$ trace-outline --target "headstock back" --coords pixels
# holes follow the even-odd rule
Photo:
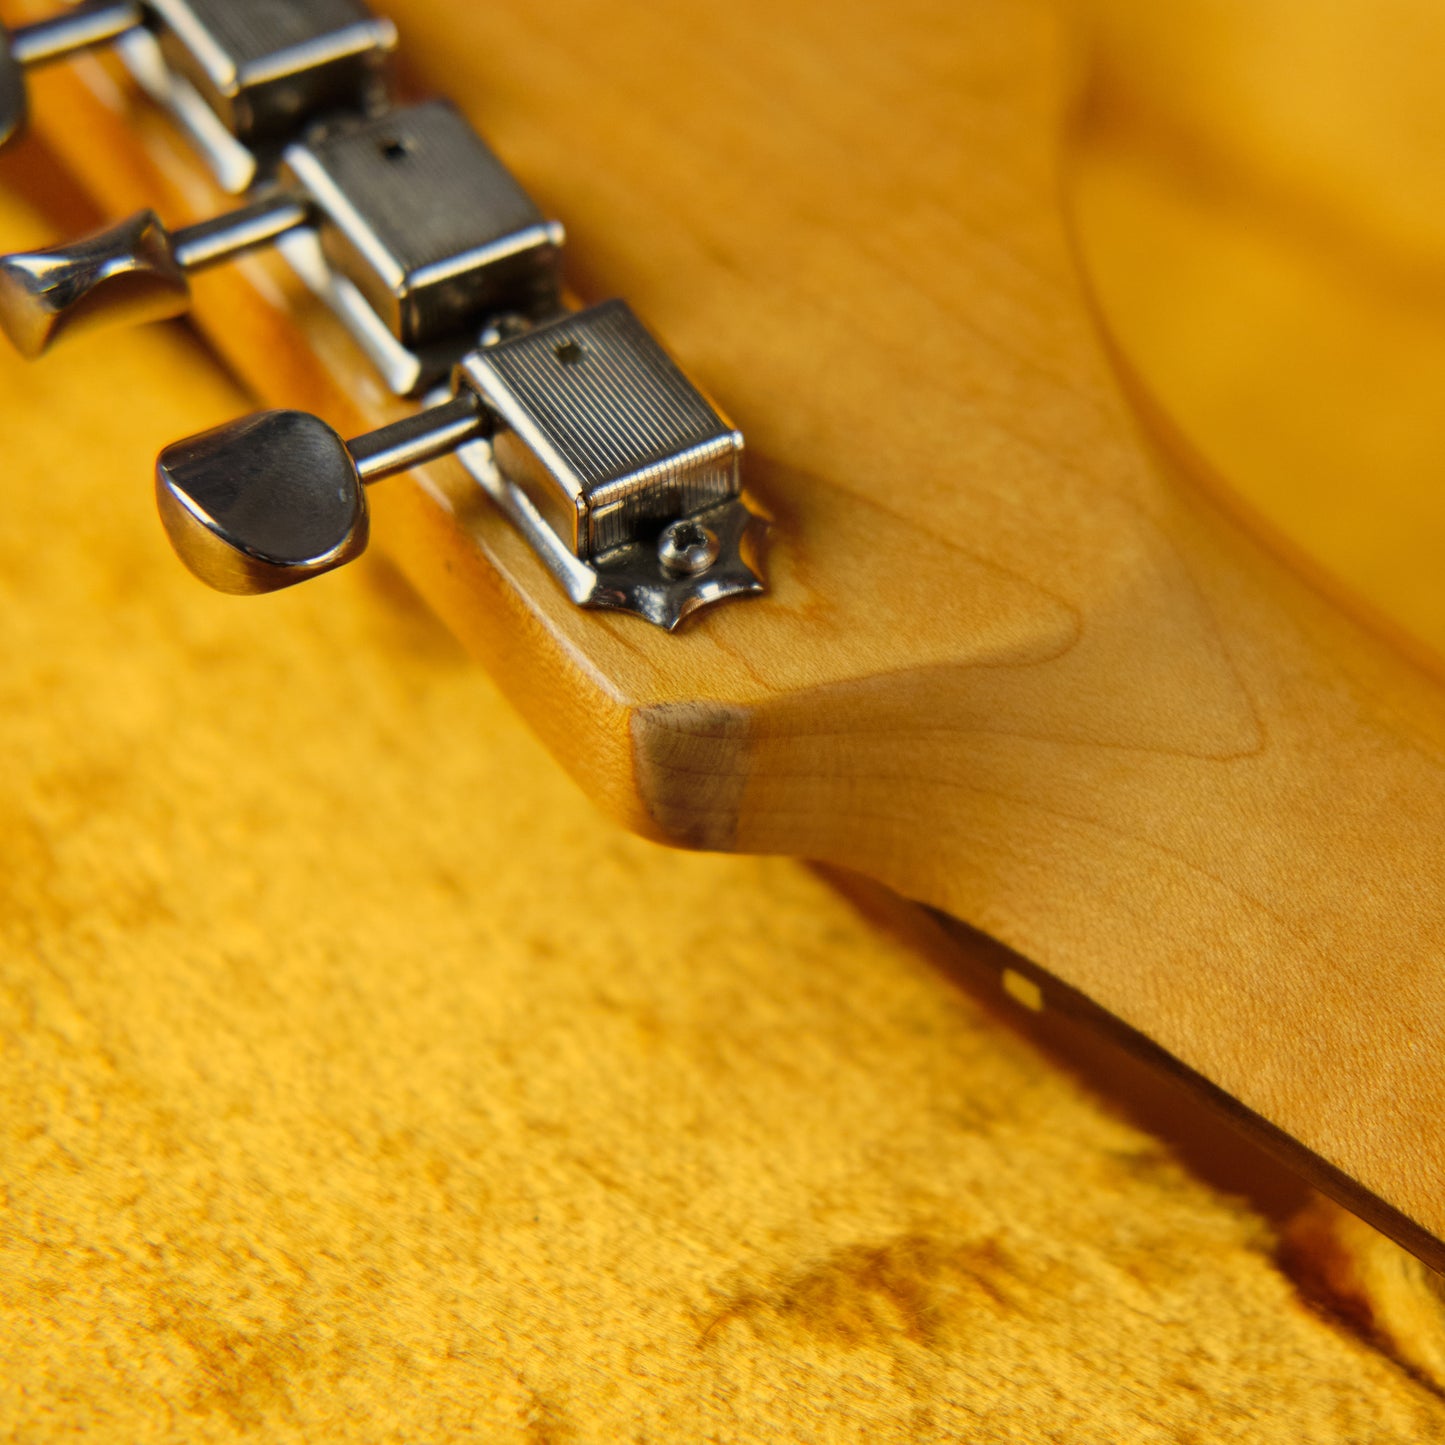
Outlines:
[[[1445,1261],[1438,1040],[1445,1029],[1445,861],[1437,839],[1445,792],[1445,696],[1438,678],[1349,612],[1201,480],[1199,464],[1115,365],[1079,269],[1065,203],[1065,128],[1089,56],[1080,32],[1048,4],[792,5],[770,16],[765,44],[750,11],[683,1],[625,24],[595,0],[472,8],[399,0],[391,5],[413,73],[459,102],[571,235],[570,284],[589,300],[623,292],[747,433],[747,485],[774,520],[766,598],[707,611],[675,635],[578,609],[466,472],[442,463],[376,489],[374,531],[587,790],[633,827],[676,844],[799,854],[862,871],[994,933],[1320,1162],[1320,1175],[1421,1252]],[[308,408],[347,436],[403,414],[340,328],[281,265],[261,256],[197,281],[197,320],[267,403]],[[48,77],[35,107],[50,140],[115,212],[143,201],[183,224],[222,201],[173,131],[96,60]]]

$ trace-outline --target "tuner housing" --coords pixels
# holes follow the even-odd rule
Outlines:
[[[332,271],[348,279],[399,345],[414,352],[455,338],[451,361],[471,345],[487,318],[500,311],[538,317],[557,311],[563,228],[548,219],[466,120],[449,102],[434,100],[400,107],[374,118],[336,128],[285,150],[280,175],[316,207],[321,248]]]
[[[145,0],[164,58],[174,71],[187,79],[236,139],[252,149],[272,146],[294,135],[307,121],[331,112],[369,112],[384,102],[387,64],[396,42],[396,28],[353,0]]]
[[[496,420],[491,445],[499,472],[524,490],[551,529],[578,558],[591,559],[656,535],[666,523],[715,508],[740,496],[743,437],[659,345],[624,301],[612,300],[468,354],[459,365],[460,381],[479,395]]]

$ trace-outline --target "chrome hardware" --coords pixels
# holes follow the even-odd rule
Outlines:
[[[481,434],[485,419],[475,399],[469,395],[423,411],[348,443],[317,417],[297,411],[267,411],[243,418],[165,448],[156,465],[156,494],[162,521],[177,553],[194,574],[217,590],[245,595],[273,591],[330,571],[356,558],[367,546],[369,525],[364,485],[448,452]]]
[[[738,466],[743,439],[686,378],[623,302],[615,301],[569,315],[468,354],[457,368],[454,397],[348,444],[314,417],[288,412],[263,413],[167,448],[158,462],[158,494],[165,525],[184,561],[204,580],[227,591],[271,590],[339,566],[365,546],[363,484],[453,451],[515,521],[578,605],[628,610],[671,629],[694,609],[729,596],[763,590],[749,557],[761,524],[741,500]]]
[[[97,0],[10,33],[0,55],[0,144],[22,127],[26,113],[23,69],[113,43],[148,90],[166,105],[216,169],[227,189],[245,190],[280,147],[312,120],[338,113],[368,114],[384,103],[387,61],[396,41],[395,28],[353,0]]]
[[[76,243],[0,258],[0,326],[24,355],[37,356],[81,318],[90,326],[181,315],[190,302],[186,274],[266,244],[289,239],[287,254],[374,355],[378,330],[389,338],[380,348],[395,389],[408,393],[446,373],[491,317],[500,313],[545,316],[558,308],[560,224],[548,221],[457,111],[435,100],[347,126],[284,151],[279,187],[246,207],[171,233],[148,211]]]
[[[463,447],[457,456],[531,545],[577,606],[630,612],[669,630],[704,605],[765,590],[756,563],[765,523],[742,500],[739,474],[744,439],[686,377],[623,301],[613,300],[473,351],[458,366],[459,382],[474,389],[496,418],[491,440]]]
[[[482,441],[462,448],[456,457],[523,537],[576,607],[629,613],[670,631],[695,612],[713,603],[766,591],[758,560],[767,523],[740,497],[690,518],[716,536],[719,550],[715,562],[699,574],[679,576],[662,564],[657,548],[643,541],[622,546],[587,561],[574,555],[545,521],[526,491],[500,473],[489,445]]]
[[[140,25],[143,14],[136,0],[99,0],[95,3],[81,5],[46,20],[0,32],[0,146],[8,143],[24,129],[28,111],[25,71],[111,42]]]
[[[698,575],[708,570],[717,559],[720,549],[719,539],[716,533],[696,519],[690,517],[671,522],[665,526],[659,536],[657,547],[658,558],[664,573],[674,577]]]
[[[448,102],[431,101],[402,108],[285,151],[282,174],[317,208],[322,269],[298,255],[299,245],[286,253],[305,279],[317,275],[321,297],[330,301],[400,394],[409,394],[445,375],[491,318],[516,313],[535,319],[558,310],[563,227],[544,215],[465,119]],[[400,350],[378,354],[371,341],[375,326],[355,319],[370,313]],[[353,295],[334,295],[338,282]]]
[[[743,498],[740,476],[743,439],[620,300],[569,313],[560,299],[561,224],[548,220],[460,114],[443,100],[386,108],[385,70],[396,32],[353,0],[87,0],[54,19],[0,33],[0,145],[25,122],[25,69],[111,43],[146,93],[171,114],[224,189],[250,192],[246,205],[172,232],[149,209],[77,242],[0,258],[0,327],[27,357],[88,326],[174,317],[189,309],[191,274],[270,244],[341,321],[395,394],[428,398],[414,415],[348,442],[318,418],[294,411],[262,412],[165,448],[155,466],[161,521],[184,564],[214,588],[242,594],[277,590],[344,565],[368,545],[367,484],[450,454],[485,491],[578,606],[628,612],[669,629],[709,603],[765,590],[757,560],[766,523]]]
[[[141,212],[116,225],[69,244],[41,251],[0,256],[0,327],[23,356],[40,357],[59,337],[94,326],[139,323],[183,315],[190,303],[189,274],[273,241],[308,222],[307,208],[282,193],[212,220],[169,233],[152,211]]]
[[[638,539],[649,529],[728,500],[739,494],[742,437],[691,384],[622,300],[613,300],[466,355],[458,371],[499,419],[492,445],[502,474],[523,488],[554,531],[578,557],[589,558]]]
[[[310,120],[336,113],[367,113],[384,102],[387,64],[396,42],[396,29],[355,0],[159,0],[145,0],[156,36],[172,71],[190,81],[232,135],[251,148],[289,142]]]

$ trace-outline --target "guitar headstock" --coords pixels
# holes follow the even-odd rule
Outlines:
[[[398,0],[387,6],[414,90],[447,94],[567,236],[566,286],[592,306],[621,294],[696,384],[707,439],[726,451],[733,419],[747,439],[738,494],[773,523],[762,561],[767,593],[697,610],[675,632],[577,605],[576,534],[550,559],[523,513],[506,514],[486,452],[421,465],[371,491],[372,533],[489,669],[586,790],[636,829],[677,844],[796,854],[861,870],[1001,937],[1078,995],[1146,1037],[1413,1248],[1442,1260],[1445,1113],[1436,1046],[1444,1030],[1445,863],[1437,839],[1445,792],[1445,691],[1230,507],[1137,387],[1122,379],[1079,267],[1065,199],[1065,133],[1088,61],[1082,32],[1048,4],[785,7],[764,41],[729,7],[682,2],[626,25],[591,0],[468,8]],[[335,445],[399,423],[373,450],[413,443],[408,402],[301,263],[257,249],[192,281],[194,319],[265,402],[319,415],[328,463],[351,475]],[[191,140],[109,57],[93,54],[35,79],[34,123],[114,215],[144,204],[178,234],[235,204]],[[494,362],[517,337],[463,365],[463,382],[495,418],[502,404]],[[731,541],[742,566],[757,542],[736,512]]]

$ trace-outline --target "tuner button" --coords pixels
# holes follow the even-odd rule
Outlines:
[[[173,546],[189,569],[208,585],[227,593],[254,594],[283,588],[342,565],[362,553],[368,541],[368,513],[363,487],[345,443],[335,431],[313,415],[293,410],[274,410],[239,419],[166,448],[157,461],[156,481],[159,512]]]
[[[170,235],[152,211],[142,211],[118,224],[76,241],[42,251],[14,253],[0,258],[0,326],[22,355],[32,359],[43,354],[60,335],[90,326],[167,319],[184,313],[190,304],[187,278],[175,258]]]

